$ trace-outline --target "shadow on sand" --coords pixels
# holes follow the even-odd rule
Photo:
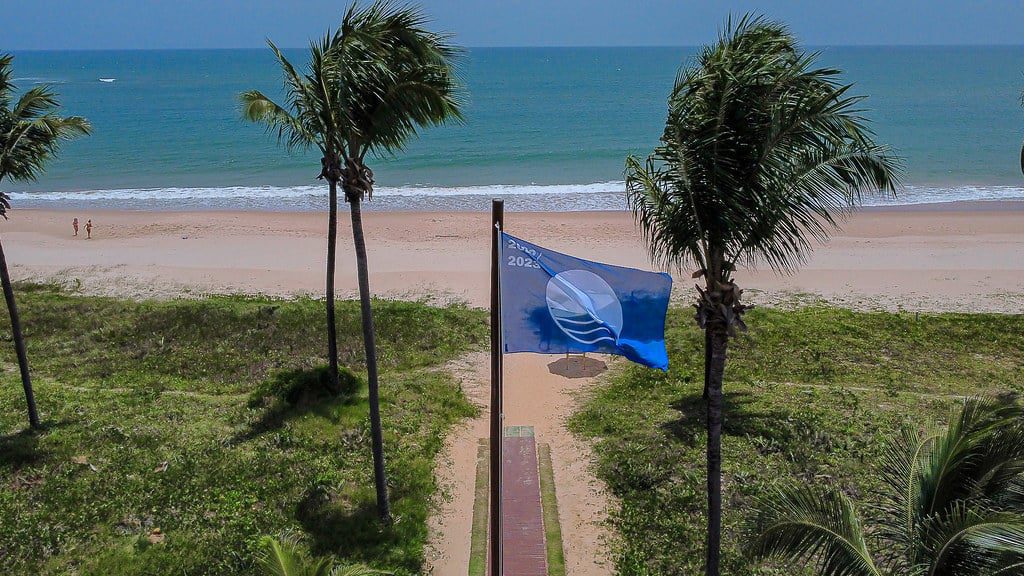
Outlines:
[[[606,371],[608,367],[604,361],[579,355],[560,359],[548,364],[549,371],[553,374],[569,378],[587,378],[596,376]]]

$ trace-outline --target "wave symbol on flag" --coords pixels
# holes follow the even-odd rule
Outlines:
[[[559,273],[550,278],[546,287],[546,299],[549,311],[554,321],[565,334],[574,340],[583,344],[592,344],[603,341],[617,342],[623,326],[623,317],[621,305],[616,294],[609,284],[599,276],[586,270],[574,269]]]

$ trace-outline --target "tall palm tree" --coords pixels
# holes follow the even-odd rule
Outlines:
[[[1024,573],[1024,411],[1003,401],[969,399],[946,427],[921,431],[908,427],[889,445],[881,460],[879,471],[885,487],[878,503],[878,524],[866,531],[850,498],[837,489],[806,486],[785,487],[761,499],[751,552],[758,559],[776,558],[795,565],[814,565],[821,576],[938,576],[1010,575]],[[870,543],[879,545],[882,554],[872,555]]]
[[[63,142],[76,137],[89,134],[91,130],[89,123],[81,117],[62,117],[56,114],[60,106],[56,94],[46,86],[37,86],[27,91],[16,100],[14,94],[16,87],[11,81],[13,55],[0,55],[0,184],[5,179],[24,182],[36,180],[48,161],[57,155]],[[0,242],[0,279],[12,326],[12,334],[28,408],[30,427],[35,428],[41,427],[32,387],[26,349],[11,281],[2,244]],[[9,196],[0,190],[0,215],[6,220],[11,206]]]
[[[334,289],[337,211],[337,191],[339,183],[350,209],[357,268],[368,379],[375,476],[379,514],[384,521],[391,521],[385,475],[374,327],[369,288],[366,247],[361,217],[361,201],[372,196],[374,177],[366,162],[369,154],[399,152],[419,128],[461,119],[459,93],[452,62],[460,51],[449,43],[449,36],[425,30],[426,19],[418,7],[379,1],[365,7],[351,6],[345,14],[339,29],[311,44],[309,69],[301,75],[273,43],[269,43],[283,70],[287,104],[281,106],[257,90],[241,94],[244,118],[265,124],[289,148],[318,148],[322,156],[319,178],[327,181],[329,189],[329,209],[326,288],[328,351],[332,384],[337,386],[337,354]]]
[[[885,148],[876,144],[857,106],[862,98],[848,95],[850,86],[839,83],[839,70],[815,66],[816,54],[804,54],[784,25],[747,15],[733,25],[731,18],[717,42],[701,50],[696,65],[680,72],[670,96],[668,116],[661,143],[645,161],[629,156],[625,170],[627,199],[653,260],[677,271],[694,265],[693,278],[703,278],[704,288],[697,286],[696,320],[705,333],[705,393],[707,408],[707,470],[708,520],[706,574],[719,574],[721,511],[721,461],[722,387],[728,339],[737,329],[745,329],[740,289],[732,278],[737,266],[764,263],[779,271],[792,271],[805,259],[813,241],[825,240],[841,216],[857,204],[863,191],[895,191],[899,161]]]

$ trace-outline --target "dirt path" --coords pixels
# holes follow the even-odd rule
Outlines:
[[[592,454],[586,444],[575,439],[564,425],[577,406],[579,392],[593,385],[595,379],[603,370],[603,360],[572,358],[567,362],[564,357],[532,354],[512,354],[505,357],[505,425],[533,425],[538,443],[550,444],[568,575],[603,575],[612,573],[612,564],[607,555],[610,534],[605,523],[609,502],[604,485],[592,475],[590,465]],[[479,417],[466,423],[449,435],[444,456],[439,461],[437,470],[443,496],[431,521],[427,555],[427,572],[439,576],[466,576],[469,560],[475,471],[478,439],[488,436],[489,358],[488,353],[478,353],[463,358],[448,367],[461,382],[465,394],[482,409]]]

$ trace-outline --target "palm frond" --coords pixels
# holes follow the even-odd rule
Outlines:
[[[756,526],[756,536],[751,544],[751,553],[758,559],[776,558],[792,566],[815,564],[817,574],[824,576],[881,576],[867,548],[864,533],[852,502],[842,493],[832,490],[818,490],[800,486],[780,489],[760,500]]]
[[[242,115],[247,121],[265,124],[268,131],[276,135],[278,142],[284,144],[290,149],[304,149],[316,144],[317,140],[314,134],[287,110],[257,90],[253,90],[241,94],[239,98],[242,108]]]
[[[265,537],[260,540],[260,546],[263,552],[257,559],[260,570],[267,576],[328,576],[330,572],[330,563],[325,559],[311,560],[303,554],[300,548],[298,538],[287,536],[279,540],[269,537]]]
[[[924,517],[939,513],[960,500],[968,500],[984,496],[990,497],[1002,490],[1019,471],[1024,457],[1024,447],[1020,443],[1010,444],[1001,436],[1019,426],[1020,409],[1012,404],[993,399],[971,398],[964,401],[946,429],[934,439],[921,470],[920,491],[920,515]]]
[[[75,116],[62,117],[57,114],[60,106],[57,95],[47,86],[36,86],[25,92],[15,101],[13,97],[13,85],[11,81],[13,57],[4,54],[0,59],[0,180],[31,181],[36,179],[51,159],[56,156],[64,142],[91,133],[91,127],[86,119]],[[0,216],[5,216],[10,206],[8,197],[4,194],[0,199]]]
[[[965,502],[957,502],[941,513],[927,518],[922,527],[921,542],[923,553],[920,557],[920,566],[925,574],[958,576],[987,575],[1020,564],[1024,559],[1024,521],[1019,514],[995,512],[973,508]]]
[[[280,539],[264,537],[260,540],[261,553],[257,558],[257,563],[262,573],[268,576],[368,576],[387,575],[392,573],[373,569],[363,564],[336,564],[327,558],[313,559],[303,552],[299,537],[294,534],[286,534]]]
[[[13,69],[12,65],[13,57],[11,54],[0,54],[0,110],[7,110],[10,106],[16,86],[12,83]]]

